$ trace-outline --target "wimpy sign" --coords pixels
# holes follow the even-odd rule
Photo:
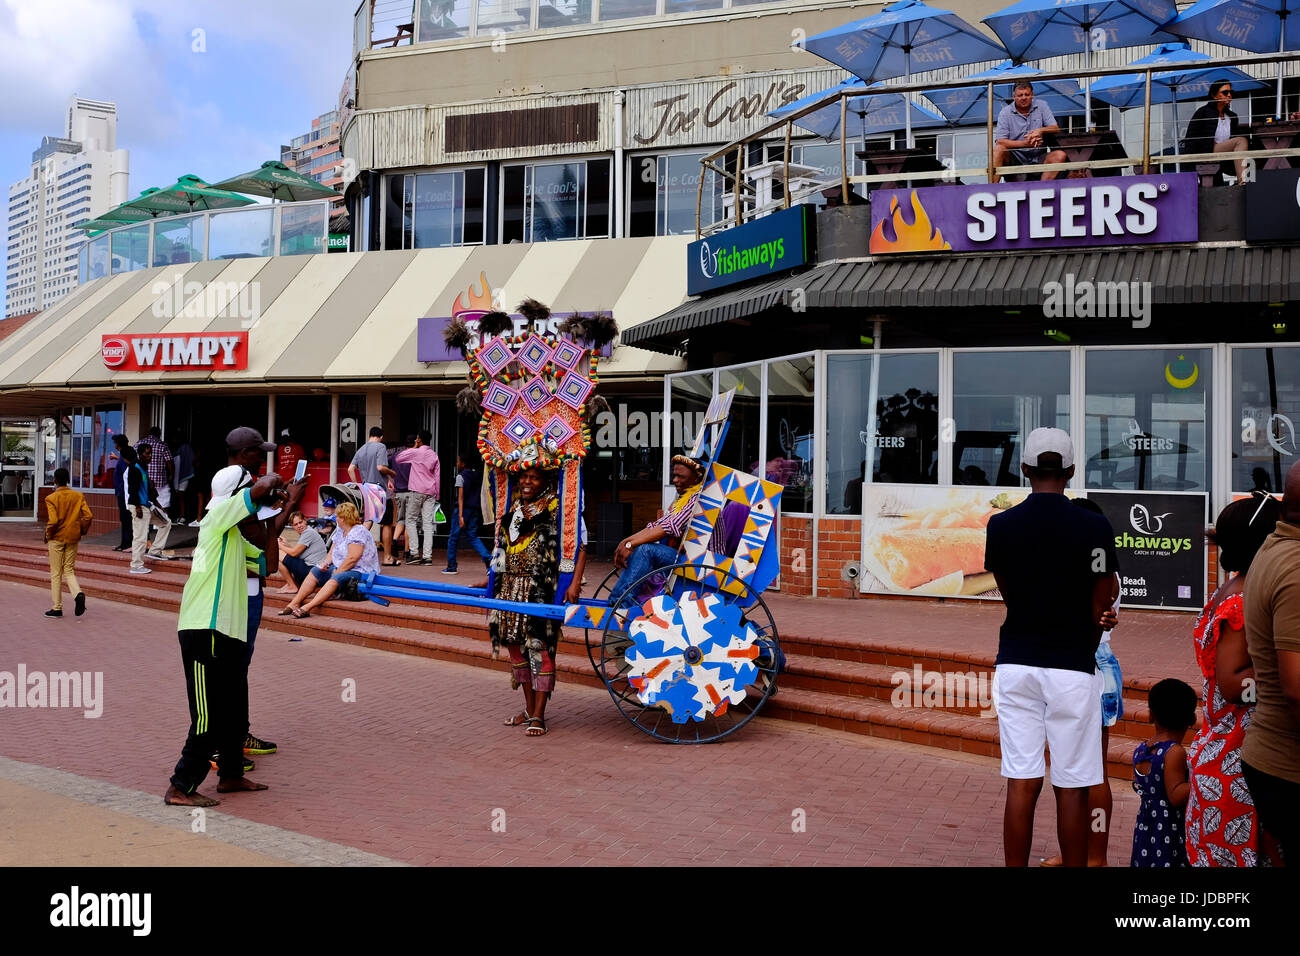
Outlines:
[[[102,356],[105,366],[114,371],[138,371],[168,369],[190,369],[231,370],[248,368],[248,333],[243,331],[211,334],[191,334],[169,335],[148,334],[102,335]]]

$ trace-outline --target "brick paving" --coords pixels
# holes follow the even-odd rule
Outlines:
[[[416,864],[713,864],[994,865],[1001,860],[1002,781],[993,759],[760,719],[723,744],[680,748],[657,743],[625,723],[603,690],[562,683],[550,707],[552,734],[537,740],[500,724],[520,703],[502,672],[322,641],[289,642],[280,632],[262,633],[250,677],[254,732],[279,742],[282,753],[260,758],[252,776],[272,790],[223,799],[220,813],[401,862]],[[183,739],[187,717],[173,614],[96,600],[82,619],[45,620],[46,592],[0,581],[7,631],[0,645],[0,671],[103,671],[104,714],[95,720],[69,709],[0,709],[0,755],[143,793],[161,795]],[[1137,797],[1117,784],[1111,864],[1125,864]],[[1054,853],[1054,818],[1049,787],[1039,806],[1034,856]],[[0,834],[0,858],[23,858],[23,821],[9,818]],[[209,844],[197,839],[173,846],[175,864],[208,864]],[[67,822],[67,840],[98,839],[93,816]],[[871,609],[873,630],[905,613],[879,601]],[[817,608],[842,602],[808,601],[799,625],[815,626]],[[346,679],[355,681],[356,703],[342,701]],[[806,814],[806,831],[791,832],[796,809]],[[276,857],[273,837],[255,850]],[[504,815],[505,833],[492,830]]]

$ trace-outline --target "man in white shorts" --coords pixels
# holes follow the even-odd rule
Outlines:
[[[994,693],[998,717],[1003,774],[1008,783],[1004,823],[1004,851],[1006,866],[1027,866],[1033,831],[1034,810],[1045,772],[1044,746],[1050,751],[1063,866],[1085,866],[1088,841],[1087,789],[1102,782],[1105,768],[1100,735],[1101,679],[1094,658],[1102,630],[1099,621],[1111,604],[1113,575],[1117,569],[1113,535],[1104,517],[1071,505],[1064,492],[1074,472],[1073,444],[1066,431],[1040,427],[1029,434],[1022,457],[1022,473],[1029,479],[1031,494],[1019,505],[991,517],[987,530],[985,567],[994,574],[1008,612],[1000,632]]]

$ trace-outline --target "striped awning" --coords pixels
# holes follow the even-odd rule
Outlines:
[[[481,289],[484,274],[508,312],[523,298],[535,298],[558,312],[610,311],[624,331],[678,306],[685,298],[685,237],[661,237],[217,260],[149,269],[93,280],[0,342],[0,393],[82,391],[211,383],[239,386],[274,385],[288,388],[357,383],[391,384],[457,382],[467,374],[464,362],[421,363],[417,358],[417,327],[420,317],[450,316],[456,298]],[[104,365],[101,352],[102,335],[233,332],[249,331],[248,368],[234,371],[115,372]],[[679,358],[617,344],[611,357],[600,364],[602,380],[656,378],[684,367]]]

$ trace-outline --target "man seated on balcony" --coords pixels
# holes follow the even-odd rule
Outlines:
[[[999,112],[994,134],[993,166],[1067,162],[1067,154],[1061,150],[1048,151],[1044,144],[1044,134],[1059,133],[1059,126],[1051,110],[1045,103],[1035,103],[1032,82],[1022,79],[1015,82],[1013,90],[1013,103],[1006,106]],[[1047,181],[1056,178],[1057,172],[1044,172],[1040,178]],[[998,183],[1001,177],[994,173],[991,182]]]
[[[1199,154],[1243,151],[1248,149],[1247,131],[1240,124],[1237,113],[1229,108],[1233,95],[1231,81],[1221,80],[1211,84],[1206,104],[1196,110],[1188,124],[1183,145],[1184,152],[1188,154]],[[1238,159],[1234,162],[1238,184],[1243,183],[1245,160]]]

